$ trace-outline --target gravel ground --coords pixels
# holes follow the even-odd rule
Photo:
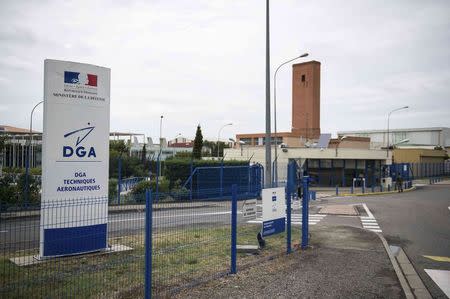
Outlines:
[[[392,266],[381,242],[374,233],[355,228],[345,227],[326,227],[312,230],[311,248],[305,251],[296,251],[290,255],[276,258],[245,270],[239,271],[237,275],[221,278],[199,286],[185,290],[175,295],[175,298],[405,298],[405,297]]]

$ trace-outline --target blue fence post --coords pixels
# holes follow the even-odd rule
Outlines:
[[[361,187],[363,195],[365,192],[365,181],[364,179],[361,183]]]
[[[222,199],[223,195],[223,159],[222,159],[220,167],[220,171],[219,176],[220,174],[220,196]]]
[[[233,183],[232,188],[232,201],[231,222],[231,263],[230,272],[231,274],[235,274],[237,273],[237,269],[236,265],[237,263],[236,259],[237,243],[237,185]]]
[[[193,181],[193,159],[191,159],[190,168],[190,201],[192,201],[192,197]]]
[[[24,194],[24,204],[25,208],[28,208],[28,204],[29,198],[31,198],[30,194],[30,190],[29,171],[30,166],[29,163],[30,157],[30,153],[31,141],[30,144],[27,149],[26,161],[25,162],[26,166],[25,179],[25,184],[24,189],[25,187]]]
[[[152,195],[150,190],[146,190],[146,196],[145,231],[145,298],[150,299],[152,290],[152,202]]]
[[[309,177],[304,175],[303,180],[303,189],[302,210],[302,239],[301,248],[305,250],[308,246],[309,228],[309,222],[308,224],[309,217]]]
[[[118,188],[117,201],[119,206],[120,204],[120,198],[122,183],[122,174],[121,176],[122,168],[122,163],[121,154],[118,158]]]
[[[288,165],[288,170],[287,179],[288,179],[286,187],[286,222],[287,226],[286,231],[286,253],[289,254],[292,252],[291,243],[291,215],[292,211],[291,204],[292,194],[294,190],[295,170],[295,162],[290,162]]]
[[[338,185],[336,185],[336,196],[340,195],[339,194]]]

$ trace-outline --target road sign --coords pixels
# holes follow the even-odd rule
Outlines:
[[[245,200],[243,204],[242,211],[243,209],[243,218],[247,220],[250,219],[256,218],[257,209],[256,205],[257,203],[256,199],[251,199],[249,200]]]
[[[285,188],[281,187],[279,188],[268,188],[262,190],[262,218],[263,222],[262,233],[263,236],[268,236],[280,233],[285,231],[286,212],[285,195]]]

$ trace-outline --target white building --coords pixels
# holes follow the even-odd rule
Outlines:
[[[430,148],[432,149],[438,145],[444,149],[450,149],[450,128],[446,127],[430,127],[428,128],[393,129],[389,129],[389,145],[393,145],[402,142],[402,147],[411,147]],[[387,147],[388,138],[387,130],[359,130],[357,131],[341,131],[337,133],[339,137],[348,136],[369,137],[371,140],[371,148],[379,149],[380,148]]]

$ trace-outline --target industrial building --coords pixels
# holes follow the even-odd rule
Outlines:
[[[443,149],[450,149],[450,128],[446,127],[430,127],[428,128],[389,129],[389,139],[387,130],[369,130],[347,131],[342,131],[338,132],[338,137],[349,136],[368,137],[371,141],[371,148],[377,149],[386,148],[388,140],[390,146],[400,143],[402,148],[414,148],[433,149],[436,147],[440,147]]]

